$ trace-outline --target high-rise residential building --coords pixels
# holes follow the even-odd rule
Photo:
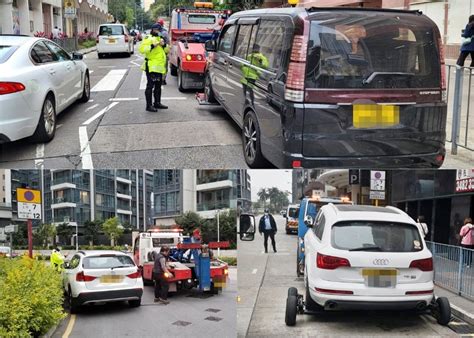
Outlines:
[[[0,169],[0,228],[11,223],[12,214],[11,191],[11,174],[10,170],[6,169]]]
[[[213,218],[218,210],[236,209],[238,200],[243,199],[250,200],[250,178],[245,170],[155,170],[154,175],[154,212],[155,224],[174,224],[174,218],[188,211],[193,211],[198,213],[202,218]]]

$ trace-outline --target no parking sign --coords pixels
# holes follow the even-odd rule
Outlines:
[[[42,215],[41,206],[41,192],[38,190],[19,188],[17,189],[18,215],[18,219],[41,219]]]

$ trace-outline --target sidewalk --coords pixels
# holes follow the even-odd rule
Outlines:
[[[474,302],[471,301],[439,286],[435,286],[435,293],[437,297],[443,296],[448,298],[451,305],[452,313],[455,316],[472,325],[474,325]]]
[[[84,49],[81,49],[76,52],[80,53],[84,55],[95,51],[96,51],[96,46],[88,48]]]

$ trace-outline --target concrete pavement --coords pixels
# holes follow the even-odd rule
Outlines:
[[[287,291],[290,286],[297,287],[300,293],[304,292],[303,278],[296,278],[296,257],[297,237],[293,235],[286,235],[284,231],[284,220],[281,216],[275,215],[279,230],[276,236],[277,246],[277,253],[263,254],[263,239],[257,233],[255,242],[238,242],[238,256],[239,264],[238,274],[239,294],[240,301],[237,307],[237,331],[239,337],[247,336],[251,337],[270,336],[351,336],[456,336],[455,332],[448,327],[444,327],[437,324],[434,318],[428,315],[419,315],[412,312],[381,311],[375,312],[331,312],[316,316],[304,315],[298,315],[296,327],[287,327],[284,321]]]

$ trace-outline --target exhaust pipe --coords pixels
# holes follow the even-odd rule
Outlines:
[[[419,302],[416,306],[416,310],[421,311],[425,310],[427,307],[426,303],[424,302]]]
[[[332,301],[330,301],[326,304],[326,308],[330,309],[328,310],[333,310],[337,308],[337,303]]]

